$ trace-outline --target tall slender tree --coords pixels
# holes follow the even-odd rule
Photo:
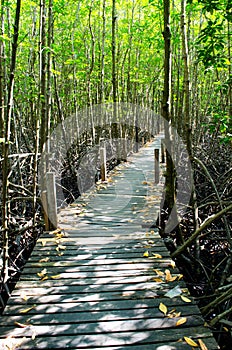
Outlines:
[[[15,73],[17,53],[19,32],[20,18],[21,4],[21,0],[17,0],[16,7],[14,24],[13,29],[13,35],[11,55],[11,60],[9,76],[7,108],[5,118],[5,124],[4,131],[5,135],[4,148],[3,170],[2,211],[3,237],[3,278],[5,284],[8,280],[9,274],[9,210],[9,200],[8,196],[9,186],[9,158],[11,138],[11,127],[13,104],[14,85],[15,77]]]

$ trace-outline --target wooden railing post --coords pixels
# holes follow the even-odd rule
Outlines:
[[[57,229],[58,224],[57,215],[56,195],[55,178],[55,174],[51,172],[48,172],[46,175],[46,182],[47,202],[47,212],[49,221],[50,229]]]
[[[102,181],[106,181],[107,180],[106,163],[106,151],[105,147],[101,147],[100,150],[100,171],[101,179]]]
[[[158,184],[159,182],[160,174],[159,159],[159,149],[155,149],[154,152],[154,170],[155,184]]]
[[[164,139],[161,139],[161,161],[164,165],[165,161],[165,146]]]
[[[48,207],[47,196],[47,192],[45,189],[41,194],[41,198],[43,206],[43,210],[45,226],[45,230],[48,231],[49,231],[50,228],[48,214]]]
[[[127,160],[127,140],[128,139],[124,138],[122,139],[121,140],[121,160],[126,162]]]

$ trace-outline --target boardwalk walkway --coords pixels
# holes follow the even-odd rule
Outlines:
[[[43,235],[38,242],[9,301],[1,320],[0,349],[59,349],[152,350],[190,350],[194,345],[193,340],[199,349],[214,350],[218,348],[209,330],[204,326],[204,322],[195,303],[189,296],[181,276],[157,232],[153,229],[147,229],[157,217],[162,187],[162,183],[154,186],[153,157],[154,147],[160,144],[160,135],[157,140],[131,157],[127,163],[119,166],[113,171],[107,184],[98,184],[96,190],[83,196],[79,201],[60,213],[60,231]]]

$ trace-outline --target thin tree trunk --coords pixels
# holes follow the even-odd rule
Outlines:
[[[117,19],[116,10],[116,0],[112,0],[112,78],[113,96],[113,102],[116,103],[117,101],[117,82],[116,63],[116,23]]]
[[[163,33],[165,49],[164,58],[164,85],[163,89],[162,112],[163,118],[168,122],[165,125],[165,135],[166,149],[172,149],[168,145],[170,146],[171,142],[171,128],[170,130],[171,122],[170,106],[171,84],[171,42],[170,19],[170,0],[164,0],[164,29]],[[165,196],[163,206],[163,210],[165,213],[168,208],[168,215],[169,215],[175,203],[175,188],[174,165],[172,159],[172,154],[166,151],[166,171],[165,192]],[[161,227],[163,232],[165,229],[165,224],[167,217],[164,218],[161,214]]]
[[[188,42],[187,36],[186,21],[186,0],[182,0],[181,3],[181,23],[182,45],[182,49],[184,65],[184,129],[183,127],[184,133],[184,137],[186,141],[187,149],[188,152],[191,157],[192,153],[192,149],[191,132],[190,109],[190,84],[189,63]]]
[[[102,103],[104,102],[105,95],[104,86],[105,68],[105,47],[106,29],[106,0],[103,0],[102,9],[102,33],[101,52],[100,73],[100,85],[99,102]]]
[[[1,40],[0,43],[0,138],[4,138],[4,121],[5,115],[4,117],[5,103],[4,93],[5,85],[5,73],[4,75],[5,67],[5,57],[4,59],[5,53],[5,47],[4,40]],[[1,0],[1,4],[0,23],[0,35],[3,36],[4,34],[4,0]],[[0,151],[1,149],[1,144],[0,146]]]
[[[13,103],[14,81],[16,64],[19,30],[20,15],[21,5],[21,0],[17,0],[14,25],[14,30],[12,46],[11,62],[9,79],[8,92],[8,99],[6,115],[5,120],[5,136],[4,149],[3,172],[3,182],[2,205],[2,210],[3,232],[3,280],[5,284],[8,280],[9,274],[9,229],[8,225],[9,221],[9,206],[8,197],[9,175],[9,162],[8,158],[10,150],[11,126]]]
[[[41,0],[40,3],[40,35],[39,52],[40,76],[40,94],[39,98],[40,110],[41,119],[40,134],[40,151],[42,152],[44,144],[46,141],[47,130],[46,111],[46,15],[45,0]]]

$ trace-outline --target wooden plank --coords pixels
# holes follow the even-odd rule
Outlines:
[[[168,329],[168,336],[169,342],[167,342],[167,329],[159,330],[150,329],[150,330],[141,329],[139,326],[136,332],[120,332],[118,333],[114,331],[100,334],[96,332],[94,334],[78,335],[68,334],[60,336],[45,336],[32,338],[32,331],[29,337],[25,337],[20,339],[11,339],[11,344],[17,344],[21,342],[20,348],[27,349],[62,349],[66,348],[73,349],[77,348],[82,349],[104,347],[121,346],[121,347],[133,344],[138,345],[148,345],[157,347],[161,344],[167,344],[175,342],[178,346],[179,339],[183,339],[184,336],[191,337],[196,340],[199,339],[203,339],[206,344],[211,333],[202,327],[193,327],[177,329]],[[209,350],[219,349],[217,348],[211,337],[210,341],[212,346]],[[60,329],[61,335],[65,327]]]
[[[155,291],[161,295],[165,294],[170,288],[169,284],[165,283],[159,284],[153,282],[135,283],[127,284],[119,283],[115,285],[108,284],[103,286],[101,285],[95,285],[91,284],[84,287],[81,285],[62,285],[49,287],[43,288],[45,287],[39,285],[34,288],[24,288],[22,294],[22,289],[17,286],[15,290],[12,293],[12,297],[25,295],[28,298],[33,295],[39,296],[37,295],[60,294],[70,294],[74,293],[78,294],[96,293],[117,291],[119,294],[119,291],[122,295],[134,297],[134,294],[137,291],[141,291],[141,290],[145,291],[149,290],[152,294],[154,290]],[[182,288],[186,287],[183,281],[178,281],[178,285]],[[131,295],[132,290],[133,294]],[[9,303],[11,302],[9,299]],[[21,302],[22,305],[22,299]]]
[[[172,261],[172,258],[162,259],[156,259],[155,261],[152,259],[142,258],[136,257],[136,260],[131,259],[131,261],[124,259],[118,259],[113,257],[110,259],[95,259],[74,259],[68,260],[64,257],[62,260],[60,257],[59,261],[38,262],[38,257],[35,262],[31,262],[31,259],[24,268],[24,272],[32,268],[39,268],[60,267],[64,267],[93,266],[99,269],[102,266],[109,269],[113,268],[127,269],[128,265],[135,265],[139,268],[141,267],[142,269],[154,266],[154,263],[160,267],[169,267]]]
[[[140,309],[148,308],[152,308],[155,313],[155,308],[158,308],[162,301],[171,311],[174,307],[178,311],[178,307],[185,307],[186,309],[193,304],[183,302],[181,298],[170,299],[168,298],[151,298],[133,299],[129,299],[125,297],[119,297],[114,300],[97,300],[96,295],[94,299],[91,294],[88,301],[88,295],[86,295],[86,304],[83,300],[72,302],[57,303],[31,304],[26,304],[23,300],[21,304],[7,305],[5,310],[4,315],[14,315],[21,314],[23,310],[27,310],[28,308],[32,308],[27,313],[28,317],[35,314],[41,314],[74,312],[90,312],[104,310],[112,311],[117,310]]]
[[[17,322],[23,324],[43,325],[52,324],[71,324],[91,322],[98,322],[99,320],[103,320],[107,321],[114,320],[139,319],[144,319],[163,318],[163,317],[157,308],[157,311],[153,308],[141,308],[134,309],[120,310],[107,310],[93,311],[88,313],[84,312],[78,312],[78,318],[76,313],[70,312],[61,313],[59,312],[47,314],[21,315],[13,316],[9,316],[4,324],[0,324],[0,331],[7,326],[12,327]],[[186,309],[184,306],[179,306],[177,311],[181,312],[182,317],[200,317],[199,313],[196,313],[196,306],[190,306]]]
[[[144,275],[132,276],[127,276],[109,277],[105,277],[97,278],[93,280],[93,278],[75,279],[64,278],[55,280],[55,279],[46,280],[42,281],[32,280],[21,280],[16,284],[20,288],[27,288],[32,287],[30,288],[43,287],[48,287],[66,285],[83,285],[81,286],[92,285],[93,283],[96,285],[102,285],[102,286],[110,284],[116,285],[119,284],[142,283],[145,283],[153,280],[154,276],[143,274]]]
[[[8,305],[13,305],[20,304],[24,305],[45,304],[63,302],[67,303],[76,302],[83,302],[87,300],[95,302],[96,301],[98,302],[106,300],[128,300],[132,299],[141,300],[152,298],[159,298],[159,304],[162,297],[162,302],[170,304],[171,303],[165,299],[164,294],[169,291],[169,287],[166,283],[166,286],[162,286],[162,292],[158,286],[156,290],[154,286],[152,290],[135,290],[131,289],[112,291],[104,291],[102,290],[98,292],[89,290],[79,294],[73,292],[67,293],[66,289],[62,294],[42,295],[41,294],[35,295],[30,295],[24,293],[27,299],[26,301],[22,301],[21,295],[13,295],[9,301]],[[187,308],[187,305],[184,306]]]
[[[28,337],[32,336],[33,332],[40,337],[65,335],[79,335],[94,334],[115,333],[134,332],[138,329],[145,330],[154,330],[157,332],[162,329],[163,333],[165,329],[175,332],[175,327],[177,332],[176,322],[180,320],[180,317],[172,318],[166,318],[162,318],[142,319],[128,319],[116,320],[110,320],[104,321],[98,320],[97,322],[79,323],[74,323],[76,324],[69,323],[62,325],[58,324],[54,325],[49,324],[45,325],[38,325],[34,324],[25,328],[21,327],[9,326],[1,327],[1,334],[11,337],[16,337],[23,336]],[[202,318],[195,316],[189,316],[184,327],[198,327],[202,325]]]

